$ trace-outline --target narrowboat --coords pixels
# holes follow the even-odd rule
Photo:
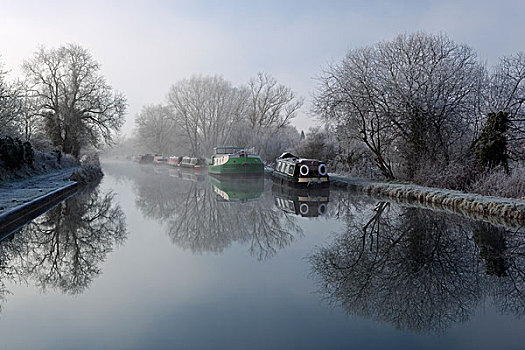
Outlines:
[[[299,187],[308,187],[313,186],[320,187],[329,186],[329,178],[326,165],[324,162],[314,159],[306,159],[298,157],[290,153],[286,152],[276,159],[276,166],[272,173],[272,177],[275,183],[286,184]]]
[[[167,164],[168,160],[168,158],[164,156],[160,155],[156,154],[153,159],[153,163],[158,165],[161,164]]]
[[[223,147],[215,147],[208,170],[209,174],[216,175],[264,175],[264,165],[260,156],[254,153],[253,150],[248,150],[243,147],[236,147],[227,146]]]
[[[179,166],[185,168],[192,168],[196,170],[201,170],[206,168],[206,161],[202,158],[193,157],[189,157],[185,156],[187,157],[183,157],[181,161]]]
[[[138,163],[141,164],[152,164],[154,159],[154,156],[151,154],[144,154],[146,155],[142,155],[138,156]]]
[[[173,166],[175,167],[180,165],[180,161],[181,162],[183,157],[181,156],[170,156],[168,160],[168,165]]]

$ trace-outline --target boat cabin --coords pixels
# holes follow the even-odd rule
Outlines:
[[[206,167],[206,163],[204,159],[195,157],[183,157],[180,163],[180,167],[199,169]]]
[[[255,154],[254,149],[246,149],[243,147],[223,146],[221,147],[215,147],[208,170],[210,174],[219,175],[263,175],[264,171],[264,165],[259,155]]]
[[[155,155],[153,159],[153,163],[156,164],[166,164],[168,161],[168,157],[160,155]]]
[[[172,166],[179,166],[181,161],[182,161],[183,157],[181,156],[170,156],[168,160],[168,164]]]
[[[286,152],[276,159],[276,165],[273,173],[273,177],[281,182],[287,181],[287,182],[300,185],[327,184],[329,183],[328,173],[326,164],[324,162],[314,159],[306,159],[298,157],[288,152]]]

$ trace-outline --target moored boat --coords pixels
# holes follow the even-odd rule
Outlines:
[[[143,164],[149,164],[153,163],[154,159],[154,156],[151,154],[146,154],[142,155],[139,155],[137,158],[138,163]]]
[[[155,155],[153,159],[153,163],[158,165],[161,164],[167,164],[168,160],[168,157],[161,155]]]
[[[277,182],[281,184],[287,184],[301,187],[318,186],[320,187],[329,185],[329,178],[326,165],[324,162],[314,159],[306,159],[298,157],[290,153],[286,152],[276,159],[276,166],[272,173],[272,178]]]
[[[214,154],[211,158],[211,162],[208,168],[208,173],[215,175],[263,175],[264,171],[264,165],[260,156],[242,147],[223,146],[225,147],[214,147]]]
[[[206,162],[203,158],[191,157],[183,157],[181,161],[179,166],[185,168],[192,168],[196,170],[201,170],[206,168]]]
[[[183,157],[181,156],[170,156],[168,160],[168,165],[173,166],[179,166],[181,162]]]

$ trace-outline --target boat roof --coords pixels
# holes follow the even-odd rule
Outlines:
[[[285,152],[283,153],[278,157],[279,159],[290,158],[300,158],[296,156],[289,152]]]
[[[289,152],[284,152],[284,153],[280,155],[277,159],[278,160],[286,160],[289,162],[299,163],[304,161],[313,162],[325,163],[326,162],[317,159],[303,158],[301,158]]]

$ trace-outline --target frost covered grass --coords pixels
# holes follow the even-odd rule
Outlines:
[[[466,193],[459,191],[427,187],[410,184],[394,183],[379,181],[355,180],[333,176],[335,185],[344,186],[348,188],[364,192],[372,196],[389,197],[403,202],[416,203],[432,207],[447,208],[455,212],[462,214],[466,212],[471,213],[476,213],[484,217],[493,216],[498,216],[519,222],[525,222],[525,200],[488,196],[477,194]]]
[[[15,180],[14,176],[8,181],[0,182],[0,213],[7,211],[37,198],[66,185],[71,184],[73,180],[83,186],[92,186],[100,181],[103,175],[97,155],[84,156],[80,164],[71,157],[62,157],[59,160],[48,153],[41,153],[38,158],[42,157],[41,161],[38,161],[39,168],[33,170],[28,173],[22,173],[18,176],[26,175],[24,179],[19,178]],[[40,174],[33,174],[38,170],[44,172]]]
[[[509,174],[506,174],[504,170],[500,169],[489,172],[482,175],[474,182],[471,185],[469,189],[470,192],[493,196],[497,196],[511,198],[525,198],[525,168],[515,169]]]
[[[59,154],[58,152],[45,152],[34,150],[34,160],[30,163],[24,163],[15,169],[9,169],[4,166],[3,162],[0,161],[0,183],[14,181],[26,178],[51,172],[56,170],[74,167],[80,165],[72,156]]]

